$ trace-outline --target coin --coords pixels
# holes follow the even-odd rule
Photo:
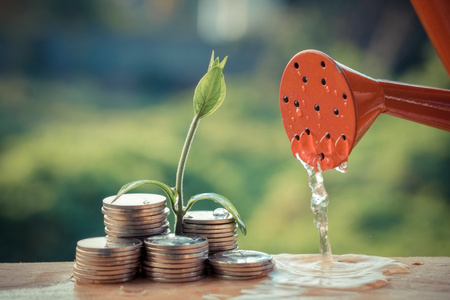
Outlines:
[[[269,261],[273,260],[271,255],[261,252],[249,250],[235,250],[216,254],[209,256],[209,263],[216,266],[227,265],[236,265],[255,266],[264,265]]]
[[[275,266],[271,266],[273,267],[264,270],[256,271],[242,271],[242,272],[226,270],[218,269],[214,269],[214,274],[224,275],[240,277],[255,276],[263,276],[268,274],[274,270],[275,268]]]
[[[199,280],[205,278],[206,276],[205,274],[197,276],[182,278],[173,278],[155,277],[149,277],[151,280],[159,282],[174,283],[190,282]]]
[[[175,254],[152,252],[150,254],[153,259],[156,260],[160,258],[163,259],[168,259],[176,261],[197,258],[202,258],[206,259],[208,256],[208,249],[205,250],[207,251],[203,250],[201,252],[188,254]]]
[[[196,277],[205,274],[205,269],[201,270],[200,270],[192,272],[172,273],[159,273],[151,271],[147,272],[146,270],[146,275],[151,278],[152,277],[163,278],[172,279],[185,278],[192,277]]]
[[[156,215],[162,214],[166,213],[166,206],[162,205],[153,209],[135,209],[125,210],[115,209],[104,207],[100,208],[103,215],[116,219],[123,220],[137,219],[135,220],[151,218]]]
[[[184,223],[183,225],[183,229],[196,230],[233,230],[237,228],[236,223],[232,222],[233,223],[217,224],[194,224]]]
[[[99,271],[104,270],[121,270],[125,269],[138,268],[140,265],[140,261],[138,260],[131,263],[122,263],[118,265],[110,265],[112,264],[104,265],[100,265],[96,264],[94,265],[90,264],[86,264],[82,261],[76,260],[76,265],[81,269],[89,269],[94,268]]]
[[[266,274],[258,276],[236,276],[224,275],[213,273],[214,277],[221,278],[219,279],[236,280],[245,280],[254,279],[268,275]]]
[[[73,273],[75,279],[77,280],[77,278],[89,280],[96,280],[100,281],[105,280],[124,280],[124,281],[132,279],[135,275],[136,272],[132,273],[123,274],[115,275],[89,275],[81,274],[74,270]]]
[[[160,234],[168,229],[168,225],[167,224],[157,228],[152,228],[144,230],[134,230],[120,229],[116,228],[110,229],[109,227],[105,227],[105,231],[109,236],[126,237],[143,236],[147,235],[148,236]]]
[[[134,276],[126,277],[119,279],[114,279],[110,280],[106,279],[86,279],[82,277],[77,277],[79,276],[74,275],[74,279],[79,283],[99,284],[103,284],[118,283],[125,282],[130,280],[134,278]]]
[[[150,272],[159,273],[175,274],[186,273],[195,272],[203,270],[204,272],[205,268],[205,264],[201,264],[193,267],[185,268],[165,268],[151,267],[147,265],[143,265],[143,269]]]
[[[135,239],[124,239],[108,237],[95,237],[81,240],[77,242],[77,248],[81,250],[89,251],[102,252],[121,252],[141,248],[142,246],[142,241]]]
[[[196,224],[219,224],[230,223],[234,222],[233,216],[227,212],[229,211],[217,209],[214,211],[188,211],[185,216],[183,220],[185,223]]]
[[[158,222],[153,223],[149,224],[131,225],[123,225],[107,222],[105,221],[104,223],[106,227],[111,230],[117,229],[118,230],[145,230],[154,229],[165,226],[169,226],[169,223],[165,217],[164,219]]]
[[[189,237],[181,235],[172,234],[163,235],[150,237],[144,241],[145,245],[157,248],[167,249],[172,248],[181,249],[185,249],[196,248],[207,245],[207,239],[203,237],[195,236],[191,236]]]
[[[267,270],[272,269],[275,267],[275,263],[272,261],[268,261],[268,262],[262,265],[258,266],[253,266],[255,267],[244,265],[236,265],[230,264],[228,265],[224,264],[219,266],[221,267],[216,266],[215,268],[216,270],[220,270],[234,272],[244,272],[249,271],[247,272],[263,271]]]
[[[118,252],[101,252],[87,251],[80,249],[77,246],[76,251],[76,255],[79,256],[85,256],[98,258],[100,257],[115,258],[126,257],[139,256],[142,252],[141,248],[137,249],[128,251]]]
[[[213,237],[208,238],[207,237],[209,245],[211,243],[215,243],[231,241],[237,241],[238,234],[234,234],[230,236],[220,237],[217,238]]]
[[[100,260],[92,259],[88,259],[77,257],[76,256],[75,262],[78,264],[90,266],[101,267],[105,266],[106,267],[110,266],[111,267],[117,267],[125,265],[134,264],[140,262],[140,257],[129,259],[124,259],[120,260],[114,259],[115,260],[107,259]]]
[[[169,214],[169,210],[166,206],[164,210],[159,211],[153,215],[143,214],[139,217],[133,216],[127,216],[123,217],[124,214],[117,215],[109,214],[104,214],[104,222],[108,222],[122,225],[127,226],[153,223],[161,221],[165,219]],[[122,218],[119,217],[122,216]]]
[[[177,270],[184,269],[192,268],[200,266],[205,266],[205,261],[203,260],[196,260],[192,262],[178,262],[174,263],[174,262],[170,263],[166,263],[158,261],[143,260],[143,265],[145,265],[151,267],[167,269],[173,269]]]
[[[212,248],[220,248],[224,247],[237,246],[237,241],[236,239],[234,240],[223,242],[219,242],[209,243],[209,247]]]
[[[195,234],[199,235],[208,234],[212,235],[219,234],[227,234],[232,235],[237,232],[236,229],[201,229],[203,230],[197,229],[199,230],[195,229],[195,230],[187,228],[183,228],[183,234]]]
[[[103,199],[103,207],[113,208],[130,209],[134,209],[137,207],[145,208],[149,208],[160,205],[166,202],[166,197],[156,194],[149,194],[132,193],[128,194],[121,195],[113,204],[112,202],[116,196],[111,196]]]
[[[74,272],[78,273],[78,275],[89,276],[106,276],[113,275],[130,274],[137,271],[138,269],[137,267],[117,269],[105,270],[90,269],[84,268],[76,264],[73,266]]]
[[[188,254],[197,253],[205,251],[208,251],[209,248],[207,244],[204,246],[193,248],[182,249],[172,248],[159,248],[146,245],[146,251],[149,252],[154,253],[173,254]]]

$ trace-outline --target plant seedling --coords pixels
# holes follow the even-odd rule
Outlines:
[[[225,99],[226,87],[223,73],[223,69],[227,60],[226,56],[221,62],[218,57],[214,59],[214,52],[213,50],[207,72],[200,80],[195,89],[193,98],[194,116],[187,135],[181,154],[177,169],[175,188],[155,180],[140,180],[131,182],[124,185],[119,191],[113,201],[117,200],[120,196],[133,189],[146,184],[154,185],[162,189],[170,200],[171,208],[175,216],[175,234],[182,234],[183,226],[183,217],[196,202],[203,200],[211,200],[216,202],[223,206],[234,218],[243,234],[246,235],[246,228],[236,209],[233,205],[230,200],[219,194],[213,193],[204,193],[195,195],[190,198],[186,205],[184,205],[183,184],[183,180],[185,168],[189,151],[198,126],[201,119],[215,112]]]

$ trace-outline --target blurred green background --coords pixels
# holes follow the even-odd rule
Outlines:
[[[309,207],[310,197],[306,172],[292,155],[278,109],[278,89],[283,70],[290,58],[303,49],[319,49],[340,62],[372,77],[450,89],[449,78],[422,28],[409,2],[405,0],[286,1],[252,0],[145,1],[139,0],[117,1],[32,1],[0,0],[0,262],[55,261],[73,261],[77,240],[103,234],[102,199],[116,193],[123,184],[137,179],[156,179],[174,186],[176,166],[192,116],[192,96],[195,85],[206,71],[212,49],[221,58],[230,56],[224,71],[227,85],[227,97],[221,108],[213,115],[202,120],[191,151],[185,176],[185,197],[202,192],[218,192],[233,200],[248,228],[248,235],[239,237],[240,248],[277,253],[318,253],[318,237]],[[347,175],[330,170],[324,174],[329,195],[329,235],[334,254],[355,253],[386,256],[423,256],[450,255],[450,133],[390,116],[382,115],[374,124],[350,155]],[[199,203],[193,209],[213,209],[215,204]],[[160,192],[150,187],[142,187],[137,192]]]

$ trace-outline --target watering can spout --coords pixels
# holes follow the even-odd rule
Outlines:
[[[319,160],[322,170],[335,168],[346,162],[351,151],[381,113],[385,113],[412,121],[450,131],[450,91],[448,90],[399,83],[382,80],[376,80],[357,72],[335,61],[324,53],[314,50],[305,50],[294,56],[287,65],[283,74],[280,86],[280,108],[285,129],[291,143],[291,149],[294,155],[310,165],[315,166]]]

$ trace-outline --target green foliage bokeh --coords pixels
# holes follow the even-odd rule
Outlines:
[[[17,261],[73,260],[76,243],[80,239],[104,234],[103,217],[100,211],[103,198],[115,194],[124,183],[141,179],[154,179],[174,185],[176,166],[192,114],[192,98],[194,86],[163,94],[115,93],[79,77],[69,83],[11,74],[0,74],[1,131],[0,166],[0,222],[1,228],[0,261]],[[304,22],[290,30],[283,20],[294,20],[292,14],[273,21],[281,33],[266,30],[271,39],[258,58],[257,67],[247,72],[224,73],[227,85],[227,96],[222,106],[213,116],[202,121],[191,150],[185,173],[185,195],[212,192],[222,194],[233,202],[247,226],[248,235],[239,237],[239,248],[265,251],[271,253],[318,253],[318,238],[309,206],[310,198],[306,172],[292,154],[282,124],[278,106],[278,86],[284,66],[295,53],[307,48],[318,48],[350,67],[373,76],[364,64],[363,50],[351,43],[338,39],[316,40],[317,34],[326,34],[315,18],[326,19],[316,7],[302,14]],[[447,132],[382,114],[376,121],[350,155],[348,172],[344,175],[334,171],[325,172],[325,183],[330,197],[329,216],[329,235],[333,252],[338,254],[353,253],[388,256],[417,256],[450,255],[450,171],[450,136]],[[449,88],[449,79],[431,46],[424,49],[425,61],[394,79],[405,82]],[[102,106],[97,103],[107,101],[141,103],[143,98],[151,98],[152,102],[139,106]],[[213,209],[215,204],[196,204],[193,209]],[[219,56],[229,55],[228,63],[233,62],[233,55],[215,50]],[[141,187],[138,192],[160,192],[148,187]],[[372,70],[390,79],[391,73],[381,70]]]

